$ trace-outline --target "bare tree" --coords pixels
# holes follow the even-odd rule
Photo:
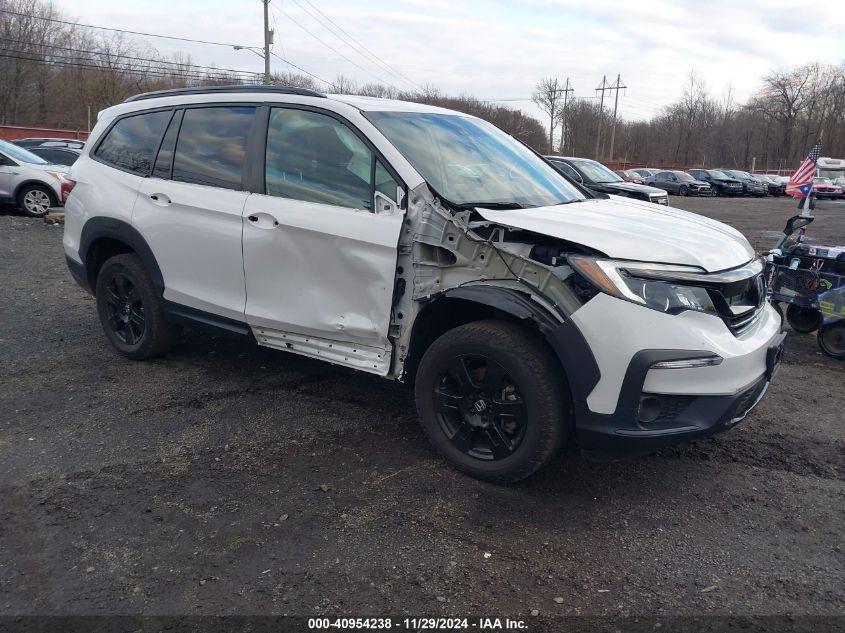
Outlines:
[[[561,87],[557,78],[547,78],[540,81],[537,85],[531,100],[550,117],[549,130],[548,153],[553,153],[555,123],[559,113],[561,98]]]

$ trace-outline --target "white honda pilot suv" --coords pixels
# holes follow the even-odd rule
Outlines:
[[[100,321],[113,347],[132,360],[164,354],[175,343],[180,324],[213,327],[252,339],[262,345],[414,384],[420,421],[433,444],[450,462],[477,477],[498,482],[513,482],[535,473],[564,448],[595,456],[633,455],[727,429],[743,418],[764,394],[781,357],[783,341],[778,313],[767,303],[761,262],[739,231],[688,212],[591,192],[567,181],[545,159],[489,123],[461,113],[420,104],[277,87],[235,86],[144,93],[101,112],[88,144],[68,176],[75,183],[67,201],[64,245],[70,270],[79,283],[95,295]]]

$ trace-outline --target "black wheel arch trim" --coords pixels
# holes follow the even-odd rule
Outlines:
[[[89,260],[92,253],[92,247],[97,240],[104,238],[115,240],[126,244],[141,260],[152,278],[153,284],[160,297],[164,295],[164,280],[161,270],[151,249],[139,231],[125,221],[119,219],[106,217],[96,217],[87,220],[82,229],[81,234],[78,253],[85,269],[89,288],[93,290],[96,286]]]

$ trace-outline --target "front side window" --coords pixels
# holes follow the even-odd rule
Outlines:
[[[582,182],[582,178],[575,169],[568,164],[563,162],[552,161],[553,165],[554,165],[563,173],[578,182]]]
[[[185,110],[177,142],[173,163],[173,180],[229,189],[241,189],[243,166],[248,138],[256,108],[253,106],[195,108]]]
[[[530,207],[551,205],[583,199],[582,195],[551,166],[529,149],[491,124],[476,118],[458,115],[423,112],[383,112],[363,113],[373,124],[403,155],[437,193],[454,205],[478,206],[499,205]]]
[[[160,111],[126,117],[117,121],[99,145],[94,155],[102,161],[119,168],[141,175],[148,175],[165,127],[171,116],[171,111]]]
[[[274,108],[271,112],[267,136],[265,194],[309,202],[369,210],[372,206],[373,184],[372,180],[373,154],[360,138],[341,122],[328,115],[300,109]],[[396,184],[385,168],[376,166],[376,181],[380,190],[393,200],[396,196]]]

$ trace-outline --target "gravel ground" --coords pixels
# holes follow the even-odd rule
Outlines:
[[[845,523],[845,365],[821,355],[812,335],[789,334],[785,364],[764,401],[739,427],[720,436],[631,461],[606,463],[568,456],[528,482],[506,488],[482,483],[453,471],[431,451],[417,423],[410,393],[402,386],[321,363],[198,333],[187,333],[178,349],[166,358],[138,364],[117,356],[101,333],[92,299],[73,283],[64,265],[60,229],[6,210],[0,212],[0,551],[0,614],[79,614],[522,615],[698,615],[845,614],[845,573],[842,536]],[[760,249],[772,244],[794,205],[786,200],[672,199],[672,203],[734,224]],[[822,202],[810,232],[820,243],[845,244],[845,203]]]

